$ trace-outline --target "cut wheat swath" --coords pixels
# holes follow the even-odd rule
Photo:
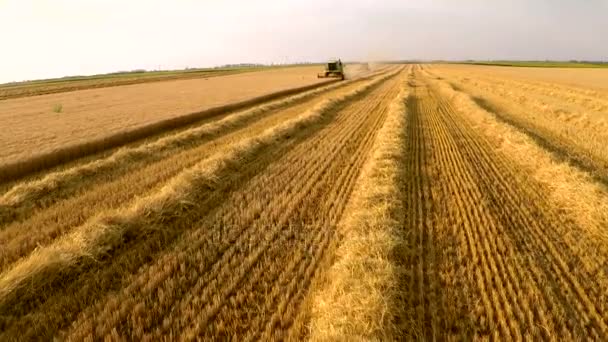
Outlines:
[[[344,237],[342,242],[336,253],[336,262],[328,271],[328,282],[322,285],[313,301],[310,339],[314,341],[349,340],[394,340],[399,338],[393,321],[400,311],[396,297],[400,295],[398,287],[399,267],[391,258],[394,251],[402,242],[399,229],[403,224],[402,214],[401,165],[404,161],[404,129],[406,118],[404,102],[408,92],[404,88],[392,104],[387,119],[376,139],[371,158],[365,165],[359,180],[351,203],[339,228]]]

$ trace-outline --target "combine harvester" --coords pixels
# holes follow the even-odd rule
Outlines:
[[[332,60],[328,62],[325,66],[325,71],[322,73],[317,74],[318,78],[341,78],[343,81],[345,78],[344,69],[344,65],[339,58],[336,60]]]

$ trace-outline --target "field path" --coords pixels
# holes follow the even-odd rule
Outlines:
[[[587,336],[597,339],[605,339],[608,332],[605,308],[605,295],[601,289],[585,280],[592,276],[583,269],[572,265],[585,262],[559,234],[573,224],[545,204],[537,185],[513,168],[505,157],[496,153],[480,134],[472,129],[470,124],[425,78],[424,73],[417,73],[408,106],[407,143],[408,160],[405,165],[404,176],[407,180],[405,192],[406,222],[403,233],[407,235],[408,247],[403,257],[407,270],[402,286],[407,293],[404,305],[409,310],[403,320],[405,334],[425,339],[440,339],[463,336],[490,337],[501,339],[544,338]]]

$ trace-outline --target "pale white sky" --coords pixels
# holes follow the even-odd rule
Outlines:
[[[503,1],[481,0],[420,0],[416,1],[328,0],[102,0],[0,0],[0,82],[137,69],[200,67],[243,62],[281,62],[320,61],[333,56],[349,59],[582,59],[608,60],[608,0],[515,0]]]

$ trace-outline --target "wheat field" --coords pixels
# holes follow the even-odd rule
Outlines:
[[[200,120],[225,111],[228,104],[243,103],[249,105],[268,95],[288,89],[294,89],[323,83],[327,80],[315,78],[316,67],[297,67],[293,68],[274,69],[208,78],[170,80],[163,82],[152,82],[97,89],[87,89],[76,91],[4,100],[0,101],[0,121],[12,129],[0,131],[0,165],[11,165],[14,169],[35,157],[59,157],[62,152],[80,157],[88,153],[99,152],[93,148],[105,144],[105,148],[127,143],[137,130],[141,132],[137,138],[171,128],[190,118]],[[6,168],[0,168],[0,178],[3,174]]]
[[[495,67],[428,64],[389,64],[353,72],[347,81],[319,83],[299,78],[302,70],[291,71],[289,91],[232,106],[241,97],[263,91],[252,84],[212,115],[190,118],[66,158],[49,155],[53,161],[20,168],[6,161],[0,169],[14,169],[0,184],[0,340],[247,340],[377,341],[426,340],[608,340],[608,156],[605,149],[608,102],[599,80],[568,82],[536,72],[522,77],[515,72],[493,72]],[[78,144],[94,144],[96,139],[78,139]],[[158,113],[170,113],[169,107],[156,108]]]

